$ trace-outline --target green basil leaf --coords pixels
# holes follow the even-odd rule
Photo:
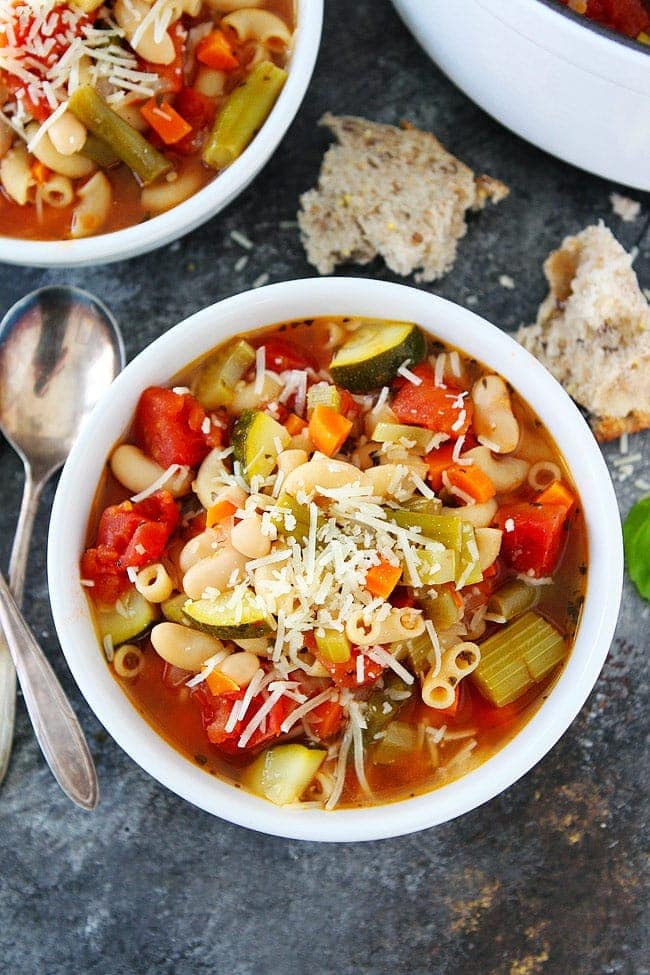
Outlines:
[[[650,497],[643,499],[632,507],[623,525],[623,535],[626,561],[628,572],[641,596],[650,601]]]

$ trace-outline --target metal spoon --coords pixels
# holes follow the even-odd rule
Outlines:
[[[83,734],[52,669],[20,617],[16,604],[21,603],[32,530],[41,492],[48,479],[64,463],[83,420],[124,365],[124,349],[118,326],[107,308],[93,296],[77,288],[49,286],[32,292],[14,305],[0,323],[0,430],[22,459],[25,471],[24,493],[9,566],[9,581],[15,604],[0,576],[0,621],[4,624],[11,655],[0,632],[0,783],[5,775],[11,750],[15,710],[16,670],[37,739],[51,770],[64,791],[83,808],[93,809],[99,800],[96,774]]]

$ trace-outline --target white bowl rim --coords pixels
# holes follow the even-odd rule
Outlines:
[[[592,689],[607,655],[617,620],[623,578],[623,556],[619,514],[615,494],[602,454],[578,409],[551,375],[517,341],[474,313],[440,297],[402,285],[362,278],[337,277],[288,281],[229,297],[192,315],[156,340],[130,363],[96,407],[81,432],[62,473],[53,507],[48,546],[48,571],[53,618],[68,665],[85,699],[111,736],[144,769],[165,786],[198,807],[234,823],[272,835],[316,841],[362,841],[398,836],[441,824],[481,805],[514,783],[548,752],[574,719]],[[111,447],[126,427],[141,390],[150,384],[170,380],[179,362],[190,362],[230,335],[282,321],[326,314],[411,319],[500,372],[518,388],[552,433],[565,457],[580,458],[579,466],[568,461],[582,499],[589,539],[589,570],[585,604],[573,651],[554,689],[524,729],[497,754],[456,782],[423,795],[376,807],[333,811],[283,809],[240,790],[194,766],[151,728],[112,679],[98,646],[82,586],[69,584],[76,577],[92,496]]]
[[[233,164],[187,200],[167,212],[127,228],[77,240],[46,241],[21,239],[0,234],[0,260],[12,264],[48,267],[68,267],[119,261],[143,254],[180,238],[205,222],[229,204],[258,174],[270,159],[295,117],[307,91],[318,53],[322,30],[324,0],[297,0],[295,43],[291,55],[287,80],[279,97],[265,123],[249,146]]]

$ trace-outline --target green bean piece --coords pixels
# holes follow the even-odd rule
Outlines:
[[[498,590],[491,595],[488,604],[488,612],[501,617],[508,622],[535,606],[539,598],[539,587],[531,586],[520,580],[516,579],[508,582]]]
[[[194,391],[195,395],[204,408],[210,410],[222,406],[228,406],[233,402],[235,385],[246,373],[257,357],[255,350],[247,341],[240,339],[232,342],[207,361],[200,371]]]
[[[149,184],[172,169],[172,163],[158,151],[139,133],[114,112],[91,86],[85,85],[75,90],[69,98],[68,108],[86,127],[95,136],[103,141],[135,174],[144,186]]]
[[[241,85],[232,91],[217,118],[203,150],[203,161],[212,168],[220,170],[234,162],[246,148],[262,126],[274,105],[287,78],[287,72],[268,61],[263,61],[255,67]]]
[[[324,405],[340,413],[341,405],[341,397],[337,387],[326,382],[320,382],[310,387],[307,393],[307,412],[309,418],[317,405]]]
[[[80,153],[90,159],[103,169],[108,169],[117,164],[120,160],[104,140],[98,138],[91,133],[89,133],[82,149]]]
[[[345,663],[351,659],[351,647],[350,642],[344,632],[331,629],[324,629],[321,636],[318,629],[315,632],[315,638],[318,650],[321,657],[333,664]]]
[[[566,646],[563,638],[554,626],[535,612],[528,612],[487,639],[480,646],[481,659],[477,668],[470,676],[482,694],[497,707],[502,707],[517,699],[534,684],[550,674],[566,655]]]
[[[417,742],[417,732],[414,727],[404,722],[392,721],[388,726],[382,739],[373,750],[372,760],[374,764],[389,765],[404,759],[404,753],[415,750]]]
[[[436,630],[441,632],[457,624],[462,614],[462,608],[458,606],[451,592],[447,589],[440,589],[435,597],[429,597],[419,600],[419,604],[428,618],[432,621]]]
[[[423,536],[441,543],[447,548],[460,552],[462,545],[462,522],[460,518],[454,515],[433,515],[401,509],[394,509],[386,508],[386,517],[401,527],[408,529],[413,528],[420,528]]]
[[[379,739],[388,725],[397,715],[406,703],[411,699],[413,692],[413,685],[409,685],[392,671],[384,675],[384,686],[373,691],[368,700],[365,716],[366,726],[363,735],[365,743],[369,744]]]

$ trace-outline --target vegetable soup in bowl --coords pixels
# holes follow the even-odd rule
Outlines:
[[[320,38],[323,3],[288,0],[127,0],[1,0],[0,13],[0,259],[40,265],[92,263],[125,258],[175,239],[215,214],[248,184],[268,159],[291,122],[309,82]]]
[[[353,279],[326,279],[275,285],[223,301],[178,325],[139,356],[116,381],[70,455],[54,505],[49,550],[49,572],[55,621],[68,662],[91,707],[120,744],[161,782],[204,809],[260,831],[311,839],[356,840],[400,834],[448,820],[490,798],[518,778],[551,747],[580,709],[599,672],[616,623],[622,571],[619,515],[605,465],[584,421],[554,379],[513,340],[471,313],[436,297],[398,285]]]

